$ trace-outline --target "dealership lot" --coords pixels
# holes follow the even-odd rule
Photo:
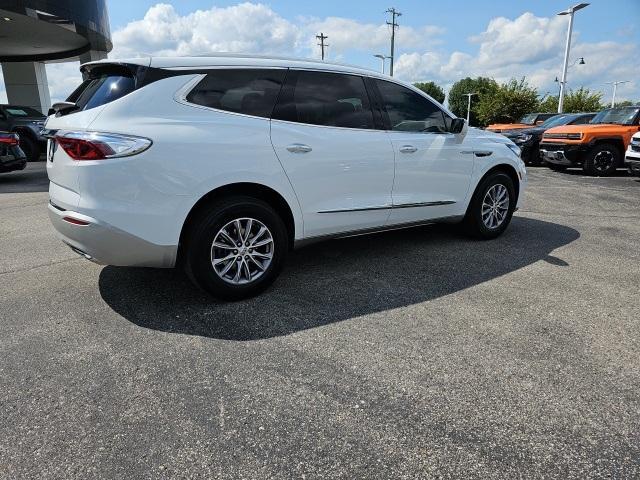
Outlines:
[[[177,272],[98,266],[81,259],[58,241],[47,219],[47,181],[42,162],[22,172],[0,175],[0,317],[0,478],[286,478],[513,478],[517,476],[559,478],[638,478],[640,466],[640,180],[623,174],[610,178],[585,178],[578,170],[561,173],[531,168],[526,203],[504,236],[487,243],[460,238],[451,227],[436,226],[329,242],[294,252],[276,285],[259,298],[237,303],[220,303],[200,294]]]

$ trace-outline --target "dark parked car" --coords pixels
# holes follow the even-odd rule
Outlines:
[[[34,161],[39,159],[40,153],[46,150],[46,140],[40,133],[44,125],[46,118],[41,112],[29,107],[0,104],[0,131],[6,131],[20,134],[20,146],[29,161]]]
[[[16,170],[21,170],[25,168],[27,160],[25,155],[19,145],[19,137],[17,134],[5,132],[0,132],[0,173],[8,172]]]
[[[548,119],[541,124],[529,128],[505,131],[501,133],[508,137],[522,149],[522,159],[528,165],[540,165],[543,163],[540,157],[539,150],[539,146],[544,132],[550,128],[563,125],[576,125],[589,123],[594,117],[596,113],[573,113],[571,114],[558,114]]]

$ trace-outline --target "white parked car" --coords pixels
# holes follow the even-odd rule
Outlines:
[[[229,55],[209,57],[144,59],[90,62],[81,67],[85,80],[65,103],[53,105],[57,113],[48,118],[45,132],[49,137],[47,169],[50,181],[50,218],[63,241],[80,254],[95,262],[120,266],[183,267],[195,283],[219,298],[235,299],[256,295],[274,281],[289,249],[311,241],[442,221],[462,221],[468,232],[482,239],[494,238],[504,231],[521,199],[527,175],[517,146],[503,136],[470,128],[439,103],[412,86],[368,70],[313,61]]]
[[[634,135],[631,139],[625,155],[625,165],[628,169],[631,174],[638,176],[640,176],[640,132]]]

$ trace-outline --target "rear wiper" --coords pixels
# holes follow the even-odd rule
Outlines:
[[[80,108],[75,104],[76,103],[64,101],[62,102],[58,102],[53,104],[49,110],[48,115],[56,114],[65,112],[71,110],[76,110]]]

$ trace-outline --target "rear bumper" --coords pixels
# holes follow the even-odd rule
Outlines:
[[[553,164],[567,166],[578,166],[582,165],[587,148],[585,145],[579,144],[565,144],[557,142],[542,142],[540,145],[540,156],[542,160]]]
[[[634,175],[640,176],[640,155],[637,156],[633,155],[633,156],[627,153],[625,157],[625,167],[627,167],[630,173]]]
[[[91,217],[56,206],[50,203],[48,207],[49,217],[61,240],[82,256],[96,263],[117,266],[130,266],[170,268],[176,265],[177,246],[166,246],[154,244]],[[70,222],[64,217],[88,223],[86,225],[78,225]]]

